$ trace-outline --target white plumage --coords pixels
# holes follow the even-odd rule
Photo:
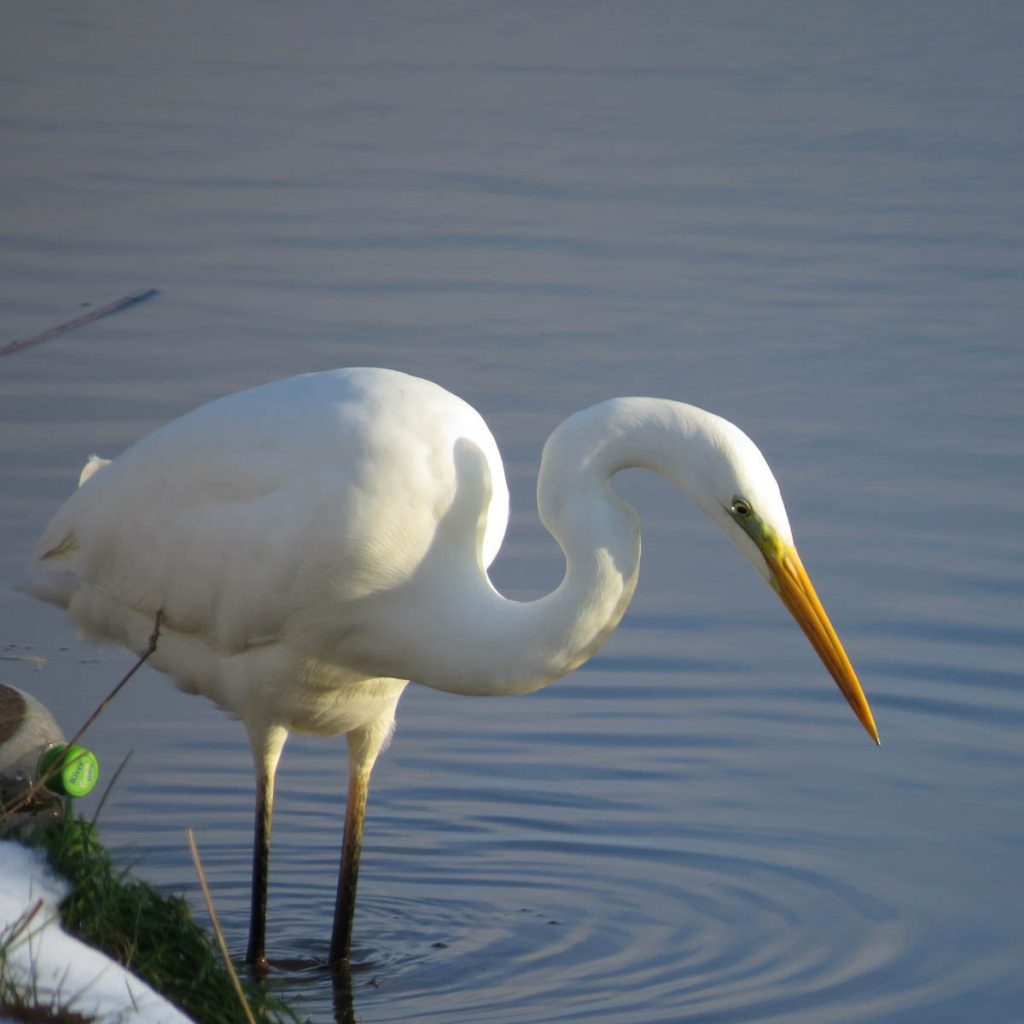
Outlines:
[[[859,685],[796,554],[778,486],[757,447],[734,425],[691,406],[660,399],[614,399],[571,416],[546,443],[538,484],[538,511],[566,554],[566,575],[556,590],[535,602],[511,602],[495,591],[485,571],[501,545],[508,518],[508,495],[499,452],[487,425],[469,405],[434,384],[390,370],[354,368],[291,378],[214,401],[156,431],[112,462],[90,458],[77,490],[53,517],[36,548],[31,585],[35,595],[62,605],[88,637],[142,650],[161,612],[159,643],[150,661],[188,692],[203,694],[244,721],[259,779],[249,959],[263,961],[266,866],[274,771],[288,730],[349,735],[350,793],[331,961],[347,960],[366,790],[372,766],[393,725],[395,708],[408,679],[457,694],[505,695],[536,690],[578,666],[595,652],[618,623],[634,590],[640,558],[637,516],[609,485],[620,468],[645,466],[673,481],[719,524],[792,610],[867,729],[878,739]]]

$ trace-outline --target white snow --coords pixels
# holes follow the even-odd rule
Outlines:
[[[68,890],[68,884],[52,872],[43,853],[10,841],[0,842],[0,947],[6,947],[6,975],[23,989],[35,993],[39,1004],[62,1006],[104,1024],[193,1024],[190,1019],[147,985],[111,959],[65,933],[60,926],[58,906]],[[9,941],[14,930],[41,900],[41,905],[16,939]],[[0,1024],[9,1020],[0,1009]]]

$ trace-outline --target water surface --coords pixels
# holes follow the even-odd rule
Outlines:
[[[473,402],[490,421],[507,459],[514,518],[494,579],[507,594],[527,598],[557,584],[562,566],[534,511],[533,488],[542,440],[568,412],[614,394],[657,394],[693,402],[733,418],[757,440],[778,473],[802,553],[870,695],[885,745],[874,750],[780,604],[683,497],[637,473],[621,484],[645,521],[645,555],[638,594],[620,630],[592,663],[539,695],[478,702],[411,687],[400,707],[398,737],[374,773],[350,992],[333,992],[325,960],[344,793],[344,742],[292,738],[281,765],[271,888],[271,946],[281,980],[312,1020],[480,1022],[1019,1022],[1022,999],[1022,619],[1022,135],[1024,14],[1012,5],[713,4],[264,4],[53,4],[17,5],[1,40],[0,336],[17,339],[145,286],[161,288],[159,300],[0,361],[0,678],[40,695],[70,731],[119,677],[129,657],[83,645],[58,613],[16,591],[32,542],[92,451],[113,455],[150,429],[210,397],[288,374],[340,365],[381,364],[432,377]],[[92,733],[106,766],[134,754],[102,812],[104,835],[145,878],[199,900],[182,830],[195,828],[233,950],[245,950],[252,777],[241,726],[144,671]]]

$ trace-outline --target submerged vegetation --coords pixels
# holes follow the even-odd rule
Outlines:
[[[230,974],[213,941],[194,920],[184,898],[162,893],[115,866],[92,823],[81,820],[69,820],[47,828],[24,824],[0,830],[0,838],[10,838],[44,849],[55,872],[69,881],[72,891],[60,907],[64,930],[115,959],[201,1024],[233,1024],[251,1019],[261,1022],[297,1021],[297,1017],[259,981],[241,978],[251,1017],[241,1003]],[[4,945],[0,940],[0,1012],[17,1021],[82,1021],[82,1016],[33,1003],[32,993],[18,992],[4,974]]]

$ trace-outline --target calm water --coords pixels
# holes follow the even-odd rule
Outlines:
[[[1021,1022],[1024,699],[1021,680],[1024,482],[1024,173],[1024,8],[1009,4],[395,3],[223,4],[17,4],[7,11],[0,46],[0,337],[18,339],[139,288],[161,288],[157,301],[0,361],[0,679],[35,691],[71,730],[122,673],[127,656],[82,645],[58,613],[16,592],[31,544],[92,450],[113,455],[149,429],[215,395],[304,370],[370,362],[434,377],[481,408],[504,447],[513,495],[513,525],[494,577],[507,593],[528,597],[556,584],[562,567],[533,510],[533,482],[543,438],[569,411],[616,393],[660,394],[701,404],[740,422],[764,449],[780,478],[803,555],[871,697],[885,746],[874,750],[780,604],[682,497],[638,474],[625,483],[645,522],[645,559],[638,596],[623,625],[593,663],[539,695],[494,703],[410,688],[400,708],[398,737],[374,775],[351,991],[334,993],[324,968],[343,806],[344,743],[292,738],[281,766],[271,891],[271,946],[283,980],[311,1020],[468,1022]],[[144,672],[92,733],[106,766],[135,751],[102,816],[106,838],[147,878],[199,900],[182,830],[195,827],[233,949],[244,950],[252,779],[242,728]]]

